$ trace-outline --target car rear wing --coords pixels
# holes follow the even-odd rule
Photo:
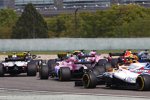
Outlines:
[[[14,61],[25,61],[25,58],[21,58],[23,57],[19,58],[5,58],[5,62]]]
[[[78,56],[79,59],[90,57],[96,57],[93,55],[81,55],[83,56]]]
[[[115,56],[124,56],[124,53],[109,53],[109,55],[110,57]],[[134,53],[136,52],[132,53],[133,55],[137,55],[139,53]]]
[[[67,58],[67,53],[59,53],[58,55],[57,53],[57,57],[61,59],[63,59]]]
[[[125,54],[123,53],[109,53],[109,55],[110,57],[115,56],[123,56]]]

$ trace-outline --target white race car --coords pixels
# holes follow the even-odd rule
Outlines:
[[[109,72],[106,72],[102,74],[97,75],[97,76],[93,73],[92,72],[88,73],[86,73],[83,75],[83,79],[82,82],[84,87],[87,88],[95,88],[97,84],[98,85],[102,83],[102,81],[106,81],[105,82],[104,84],[108,87],[128,89],[145,90],[150,90],[150,64],[148,63],[133,63],[127,66],[123,66],[125,65],[119,66],[119,68],[118,69],[114,69]]]
[[[5,61],[2,61],[0,64],[0,77],[4,76],[4,74],[9,73],[7,74],[16,75],[22,73],[27,73],[28,76],[36,76],[37,69],[36,62],[34,60],[30,60],[26,59],[24,55],[20,56],[21,55],[17,56],[17,54],[15,57],[11,56],[7,56],[9,57],[5,58]]]

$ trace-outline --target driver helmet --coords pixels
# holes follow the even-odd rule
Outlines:
[[[13,53],[12,57],[15,58],[17,57],[16,52],[13,52]]]
[[[133,56],[131,50],[126,50],[125,52],[125,56],[128,57],[132,57]]]

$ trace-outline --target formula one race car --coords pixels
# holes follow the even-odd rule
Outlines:
[[[150,54],[148,50],[143,50],[145,51],[139,51],[141,52],[137,53],[138,59],[139,57],[139,62],[150,62]]]
[[[149,50],[141,51],[138,53],[133,53],[129,50],[127,50],[122,53],[109,53],[109,59],[113,58],[113,56],[118,56],[117,62],[115,63],[116,65],[119,64],[129,64],[137,62],[150,62],[150,55],[148,51]]]
[[[77,51],[69,52],[58,53],[57,56],[58,57],[57,60],[63,60],[71,56],[72,55],[77,55],[78,56],[85,55],[84,50],[75,50]]]
[[[66,59],[65,60],[57,61],[57,59],[52,59],[47,62],[48,63],[42,63],[44,64],[40,67],[39,76],[40,74],[40,79],[48,79],[49,76],[53,77],[57,77],[60,81],[68,81],[72,78],[82,78],[82,75],[86,72],[90,70],[91,70],[96,67],[98,70],[99,66],[100,66],[108,62],[107,61],[107,60],[103,58],[99,55],[94,55],[94,52],[92,56],[92,54],[86,55],[79,55],[81,56],[74,54],[76,55],[72,55]]]
[[[95,88],[97,84],[98,85],[102,85],[100,84],[106,85],[106,87],[112,88],[127,89],[144,90],[142,91],[149,90],[150,90],[150,64],[148,63],[133,63],[128,66],[123,65],[118,67],[120,68],[118,69],[111,69],[111,66],[109,70],[109,71],[102,74],[96,75],[92,72],[86,73],[83,75],[83,77],[82,81],[77,81],[75,85],[82,86],[82,85],[86,88]]]
[[[112,59],[114,55],[115,56],[118,56],[117,61],[115,64],[117,65],[120,64],[120,65],[125,64],[129,64],[133,63],[138,62],[139,59],[136,53],[132,53],[131,51],[127,50],[122,53],[109,53],[109,59]]]
[[[12,55],[7,55],[9,56],[5,58],[5,61],[2,61],[0,64],[0,77],[4,76],[5,73],[8,73],[12,75],[16,75],[22,73],[27,73],[27,76],[36,76],[37,68],[37,66],[36,61],[35,61],[31,58],[25,54],[24,53],[22,54],[16,54],[16,53]]]

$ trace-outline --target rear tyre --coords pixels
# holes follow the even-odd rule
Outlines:
[[[100,59],[98,62],[98,66],[104,66],[108,61],[105,59]]]
[[[50,73],[54,71],[54,66],[55,68],[56,63],[55,59],[50,59],[50,61],[49,59],[47,63],[49,68]]]
[[[150,75],[143,74],[145,75],[139,75],[137,78],[136,82],[137,86],[137,90],[142,91],[146,91],[150,90]]]
[[[111,59],[111,64],[113,68],[116,68],[118,63],[118,58],[113,58],[115,59]]]
[[[93,70],[94,75],[97,76],[104,73],[105,71],[105,67],[103,66],[95,66]]]
[[[58,76],[60,81],[70,81],[71,77],[71,72],[69,67],[61,67],[59,71],[59,72]]]
[[[0,77],[3,77],[4,75],[4,70],[3,65],[4,64],[0,63]]]
[[[42,65],[39,71],[39,75],[40,79],[48,79],[49,75],[49,69],[47,65]]]
[[[28,63],[27,66],[27,76],[36,76],[37,71],[37,67],[35,62],[33,61],[32,61]]]
[[[37,72],[38,72],[41,65],[43,61],[41,60],[33,60],[35,63],[37,67]]]
[[[93,74],[95,73],[90,72],[88,73],[87,73],[83,75],[83,80],[82,78],[84,88],[95,88],[97,84],[97,80],[95,75]]]
[[[106,71],[105,69],[105,65],[106,65],[108,61],[105,59],[100,59],[95,67],[94,66],[93,72],[95,75],[96,76],[102,74]]]

